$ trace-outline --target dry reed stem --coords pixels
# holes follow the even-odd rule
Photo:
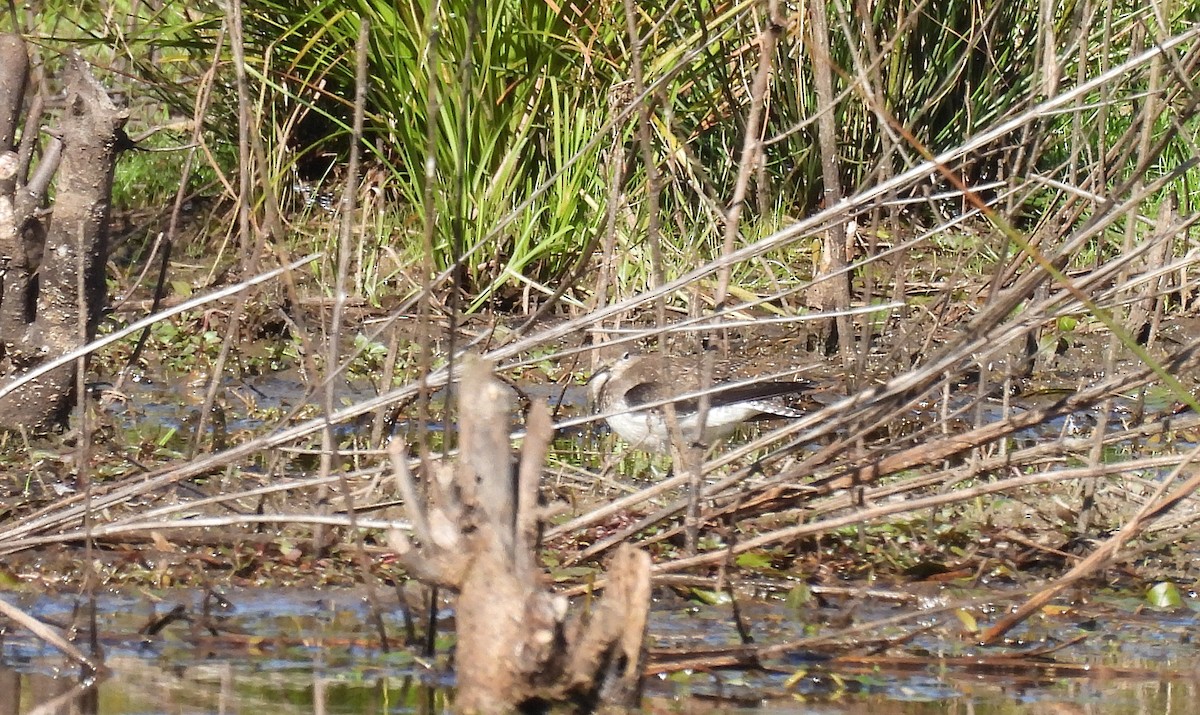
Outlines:
[[[894,192],[912,186],[942,165],[949,163],[1039,120],[1050,113],[1070,110],[1090,92],[1107,87],[1163,53],[1169,53],[1198,36],[1196,29],[1169,39],[1061,95],[1057,95],[931,161],[921,162],[903,173],[762,240],[739,249],[659,287],[599,309],[596,313],[567,321],[549,329],[534,333],[489,352],[491,358],[508,359],[596,322],[607,319],[685,287],[699,279],[811,235],[847,217],[874,210]],[[868,410],[868,402],[892,403],[892,413],[907,395],[937,385],[941,372],[954,372],[962,367],[954,362],[964,360],[988,341],[966,341],[943,353],[920,375],[900,378],[887,386],[841,403],[844,416],[836,410],[823,411],[821,418],[833,426],[800,438],[809,439],[852,424],[851,420],[865,420],[888,413]],[[297,425],[283,426],[255,441],[171,470],[156,470],[143,485],[120,484],[107,491],[102,503],[115,504],[114,496],[141,494],[236,461],[261,450],[288,444],[323,428],[324,420],[311,420]],[[1002,344],[1028,333],[1057,310],[1066,310],[1065,296],[1057,296],[1058,303],[1037,304],[1026,319],[1005,323],[1012,306],[1046,278],[1029,272],[1018,277],[1011,293],[989,304],[971,325],[971,331],[1004,325],[989,341]],[[443,384],[451,376],[448,370],[434,371],[421,386],[406,385],[359,404],[333,412],[327,419],[340,421],[396,403],[434,385]],[[67,509],[56,517],[22,521],[0,538],[59,528],[79,518],[79,512]],[[1164,186],[1169,177],[1112,206],[1106,214],[1115,220],[1133,214],[1139,202]],[[1104,229],[1107,224],[1097,220],[1065,243],[1059,253],[1074,250]],[[814,428],[815,422],[774,434],[777,439]],[[422,295],[428,296],[447,272],[429,283]],[[1008,283],[1003,272],[998,272],[992,289]],[[1016,260],[1008,264],[1011,271],[1019,270]],[[1092,190],[1093,196],[1107,192]],[[1054,218],[1068,218],[1062,212]],[[1076,210],[1083,211],[1081,200]],[[653,91],[649,86],[642,95]]]
[[[71,642],[61,635],[53,628],[26,613],[20,609],[0,599],[0,614],[29,631],[42,641],[52,646],[76,662],[85,667],[94,674],[104,673],[104,663],[94,661],[80,650]]]
[[[984,644],[993,643],[1013,628],[1035,613],[1070,586],[1112,562],[1119,549],[1140,533],[1148,523],[1158,518],[1200,488],[1200,471],[1194,466],[1200,458],[1200,445],[1190,451],[1169,476],[1161,481],[1155,492],[1143,507],[1113,535],[1104,541],[1086,558],[1012,612],[1007,614],[982,634],[980,642]],[[1174,479],[1189,468],[1195,473],[1184,483],[1168,494],[1167,493]]]

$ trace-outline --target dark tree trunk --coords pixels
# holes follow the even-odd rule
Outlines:
[[[79,56],[72,56],[65,71],[66,103],[58,126],[42,149],[40,163],[33,172],[21,166],[13,142],[28,76],[28,60],[23,40],[14,35],[0,35],[0,377],[11,382],[93,339],[106,297],[105,272],[110,194],[118,139],[128,115],[115,106]],[[39,432],[61,426],[74,403],[76,364],[72,361],[25,383],[0,399],[0,430],[25,427]],[[42,206],[51,178],[55,177],[55,201],[48,216]],[[38,141],[38,136],[22,136],[22,143]]]

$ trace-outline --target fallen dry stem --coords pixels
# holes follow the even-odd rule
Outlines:
[[[102,663],[98,663],[78,649],[74,644],[58,633],[55,629],[21,610],[0,598],[0,614],[34,634],[39,639],[55,648],[95,674],[104,673],[104,667]]]
[[[669,573],[701,566],[711,567],[730,557],[775,544],[782,543],[844,527],[870,523],[886,517],[935,507],[1019,488],[1060,482],[1065,479],[1084,479],[1096,476],[1096,470],[1085,468],[1079,470],[1053,471],[1010,478],[966,488],[957,489],[952,493],[912,499],[867,508],[845,515],[770,531],[749,539],[742,540],[730,549],[724,549],[692,557],[657,563],[653,573]],[[1157,459],[1147,462],[1161,467],[1163,462]],[[1178,464],[1178,457],[1173,460],[1162,458],[1169,464]],[[1134,460],[1139,464],[1143,460]]]
[[[766,516],[783,521],[798,521],[804,518],[805,536],[878,520],[885,516],[897,516],[972,500],[981,495],[975,487],[960,488],[946,493],[897,501],[895,497],[904,493],[932,487],[946,488],[955,481],[980,476],[980,469],[970,469],[970,474],[942,473],[904,480],[871,490],[840,494],[828,500],[801,506],[790,506],[796,502],[807,502],[803,486],[794,489],[799,494],[769,495],[776,502],[765,508],[749,509],[760,505],[747,505],[735,500],[730,506],[708,510],[701,516],[710,523],[724,518],[735,517],[742,523],[755,516]],[[1133,460],[1116,464],[1048,471],[1014,477],[988,483],[993,487],[987,493],[1018,489],[1038,484],[1097,479],[1127,474],[1143,470],[1157,470],[1179,466],[1182,457],[1173,455]],[[680,528],[676,526],[656,532],[648,538],[637,541],[636,545],[643,548],[672,538],[680,534]],[[853,508],[853,513],[821,520],[816,517]],[[787,541],[794,537],[769,539],[770,534],[779,532],[767,532],[761,535],[763,543]],[[744,551],[734,547],[733,556]],[[869,505],[887,501],[883,507]],[[1008,465],[1015,470],[1018,465]]]
[[[1120,548],[1137,535],[1148,524],[1200,488],[1200,472],[1194,475],[1168,495],[1164,496],[1174,479],[1200,458],[1200,445],[1187,454],[1171,475],[1163,479],[1154,494],[1133,517],[1114,534],[1098,546],[1095,551],[1065,574],[984,632],[980,642],[986,644],[992,643],[1047,604],[1052,599],[1071,585],[1110,563]]]

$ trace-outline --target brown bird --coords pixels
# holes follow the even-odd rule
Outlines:
[[[671,440],[664,412],[664,404],[673,404],[683,440],[708,445],[730,434],[741,424],[749,420],[776,417],[796,418],[806,414],[790,406],[782,398],[811,390],[813,385],[808,381],[764,382],[731,385],[717,381],[710,385],[709,407],[701,424],[699,392],[701,388],[699,376],[681,369],[678,364],[666,358],[627,353],[615,362],[596,371],[589,380],[588,387],[593,404],[604,414],[610,427],[630,444],[646,451],[665,453],[669,451]]]

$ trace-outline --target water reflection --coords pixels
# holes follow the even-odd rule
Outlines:
[[[94,715],[99,712],[99,690],[96,678],[89,675],[82,675],[75,678],[66,675],[58,676],[19,672],[0,666],[0,715]]]
[[[179,668],[142,661],[113,662],[113,678],[85,684],[66,674],[23,673],[0,666],[0,715],[137,715],[157,714],[188,715],[204,713],[254,712],[259,707],[274,713],[323,713],[328,715],[370,713],[402,713],[427,714],[449,712],[448,690],[423,683],[414,677],[381,676],[373,678],[326,676],[311,672],[251,672],[230,662]]]

